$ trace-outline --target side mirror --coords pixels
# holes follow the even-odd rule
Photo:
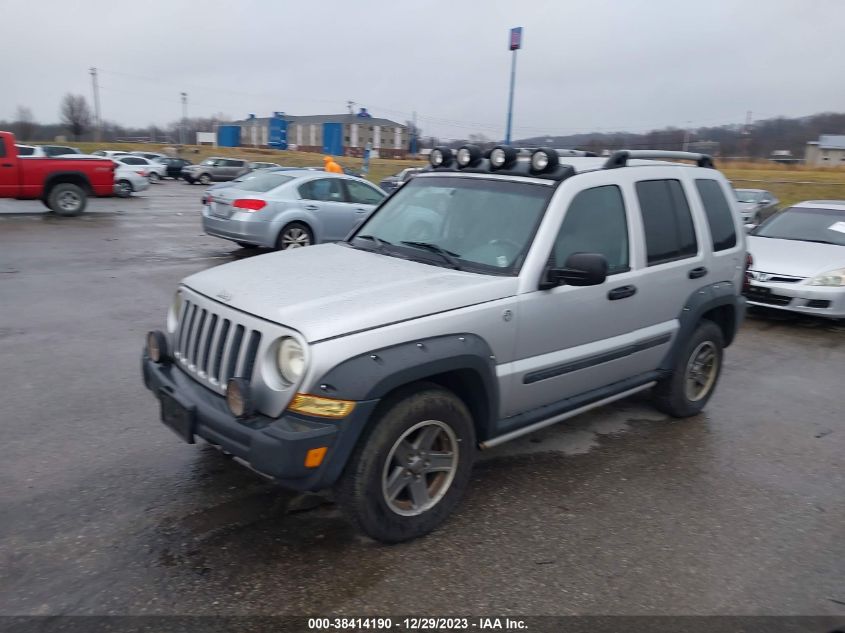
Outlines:
[[[606,280],[608,269],[608,262],[604,255],[597,253],[574,253],[567,258],[563,268],[551,268],[547,270],[546,278],[541,284],[541,289],[547,289],[563,284],[575,286],[589,286],[602,284]]]
[[[747,223],[749,224],[744,224],[744,228],[746,233],[749,234],[756,228],[756,225],[751,223]]]

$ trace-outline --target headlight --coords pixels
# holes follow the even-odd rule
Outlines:
[[[845,268],[841,268],[824,273],[815,277],[810,281],[810,285],[814,286],[818,286],[841,287],[845,286]]]
[[[170,308],[168,311],[166,320],[168,332],[173,333],[177,330],[182,307],[182,299],[181,292],[177,291],[174,295]]]
[[[277,356],[277,364],[279,371],[284,379],[289,383],[293,383],[297,382],[304,372],[305,366],[304,349],[296,340],[290,337],[287,337],[282,339],[279,345]]]

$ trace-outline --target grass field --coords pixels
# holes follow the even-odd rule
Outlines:
[[[236,157],[252,161],[260,161],[275,162],[287,167],[323,166],[323,154],[241,147],[237,148],[218,148],[207,146],[188,146],[182,150],[181,156],[196,163],[210,156]],[[367,178],[376,184],[384,177],[394,174],[407,167],[425,164],[421,161],[384,159],[371,159],[370,164],[370,171]],[[98,149],[119,149],[127,151],[137,150],[155,152],[160,152],[168,145],[117,143],[94,143],[83,142],[70,144],[80,148],[86,154]],[[348,157],[335,157],[342,166],[361,171],[363,159]]]
[[[781,202],[781,208],[802,200],[815,199],[836,199],[845,200],[845,167],[822,168],[799,165],[783,165],[766,161],[748,162],[717,162],[717,165],[732,182],[736,188],[756,188],[770,190]],[[211,156],[231,156],[250,160],[275,162],[287,166],[319,166],[323,164],[323,154],[252,148],[217,148],[206,146],[189,146],[183,150],[182,156],[196,162]],[[425,164],[421,161],[382,159],[372,159],[368,179],[374,183],[407,167]],[[84,153],[101,148],[110,148],[132,150],[161,151],[166,145],[115,143],[76,143]],[[362,168],[362,158],[340,157],[336,159],[344,166],[357,170]]]

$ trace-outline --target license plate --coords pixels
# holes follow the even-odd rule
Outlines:
[[[166,425],[187,443],[194,444],[194,417],[193,410],[185,407],[164,390],[158,392],[161,408],[161,420]]]

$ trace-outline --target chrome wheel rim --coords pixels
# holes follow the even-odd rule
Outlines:
[[[119,195],[126,197],[130,195],[132,191],[130,184],[126,182],[120,182],[119,185]]]
[[[155,172],[151,172],[149,177],[152,182],[156,182],[159,180],[160,176]]]
[[[75,193],[71,191],[65,191],[58,198],[58,206],[65,211],[74,211],[78,209],[81,203],[81,198]]]
[[[305,247],[310,245],[310,236],[306,230],[298,227],[293,227],[285,231],[282,236],[282,249],[285,250],[293,248],[298,248]]]
[[[707,396],[715,383],[719,367],[719,358],[716,347],[711,341],[704,341],[698,345],[690,356],[685,373],[685,394],[688,400],[695,402],[700,400]]]
[[[415,425],[404,432],[394,444],[387,456],[382,475],[382,493],[388,508],[400,516],[414,516],[424,513],[436,505],[447,493],[455,477],[459,459],[459,447],[456,435],[450,426],[438,420],[426,420]]]

